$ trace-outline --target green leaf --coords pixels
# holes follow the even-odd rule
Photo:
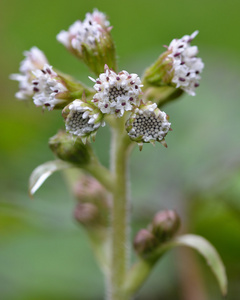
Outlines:
[[[227,293],[227,278],[224,265],[217,251],[216,250],[207,240],[200,236],[189,234],[175,238],[172,242],[169,243],[174,247],[175,246],[187,246],[192,248],[196,250],[206,259],[208,266],[209,266],[216,277],[218,281],[220,288],[221,291],[224,297]]]
[[[56,171],[62,170],[68,168],[74,167],[72,164],[65,162],[61,160],[57,160],[53,161],[50,161],[43,164],[37,167],[32,173],[29,179],[29,194],[32,198],[33,195],[39,188],[50,175]]]

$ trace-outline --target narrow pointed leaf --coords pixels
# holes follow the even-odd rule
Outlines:
[[[196,250],[206,259],[208,266],[209,266],[216,277],[218,281],[220,288],[221,291],[224,297],[227,293],[227,278],[224,265],[217,251],[216,250],[207,240],[200,236],[189,234],[178,237],[172,241],[173,246],[187,246],[192,248]]]
[[[43,164],[37,167],[32,173],[29,180],[29,194],[32,198],[33,195],[39,188],[50,175],[56,171],[61,170],[72,167],[74,166],[70,164],[61,160],[56,160],[54,161],[50,161]]]

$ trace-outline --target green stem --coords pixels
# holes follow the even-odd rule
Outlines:
[[[129,146],[131,142],[125,131],[125,122],[124,118],[121,118],[117,120],[117,125],[114,129],[113,127],[111,157],[111,168],[116,181],[116,185],[112,195],[113,195],[113,199],[111,231],[111,269],[109,289],[108,295],[110,300],[126,300],[130,298],[123,294],[122,287],[126,276],[129,258],[129,209],[127,177],[127,170],[129,151]]]
[[[98,162],[97,161],[93,161],[93,162],[83,167],[88,172],[100,182],[108,191],[113,192],[115,189],[115,182],[111,173],[108,169],[103,166]]]
[[[156,263],[164,253],[172,247],[172,246],[171,242],[163,245],[162,245],[155,250],[146,257],[144,258],[139,257],[138,261],[134,264],[128,272],[126,276],[125,281],[123,288],[125,294],[129,296],[133,295],[138,291],[149,276],[152,271],[153,268]]]

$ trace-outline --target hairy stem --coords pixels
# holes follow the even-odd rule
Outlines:
[[[117,125],[114,129],[113,127],[111,157],[111,167],[116,183],[115,188],[112,194],[113,197],[111,228],[111,269],[109,290],[108,297],[112,300],[125,300],[129,299],[125,294],[124,296],[122,287],[124,282],[127,270],[129,258],[129,209],[127,168],[129,152],[129,147],[131,142],[125,131],[125,123],[124,118],[117,119]]]

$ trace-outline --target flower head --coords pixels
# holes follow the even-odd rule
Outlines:
[[[83,142],[86,142],[86,139],[91,136],[94,140],[96,133],[97,129],[101,126],[105,126],[103,119],[103,115],[100,110],[90,103],[85,102],[80,100],[75,100],[63,110],[63,116],[65,119],[66,130],[70,133],[74,135],[82,138]]]
[[[93,96],[93,101],[99,108],[104,114],[114,114],[119,117],[122,117],[125,111],[129,111],[132,110],[133,106],[138,104],[139,100],[138,98],[141,93],[141,88],[142,86],[141,81],[137,74],[130,74],[126,71],[122,71],[117,74],[106,66],[104,73],[100,74],[99,78],[95,80],[90,77],[91,80],[95,82],[94,89],[98,92]]]
[[[70,26],[68,31],[62,30],[57,36],[57,40],[61,43],[71,52],[79,58],[83,60],[95,74],[99,74],[103,71],[105,62],[112,68],[116,68],[116,60],[115,47],[112,39],[110,33],[110,31],[112,28],[104,13],[94,10],[92,14],[88,12],[85,17],[84,21],[78,20]]]
[[[172,81],[177,87],[182,89],[189,94],[193,96],[195,95],[195,90],[199,85],[199,81],[201,78],[199,74],[201,73],[204,67],[204,63],[202,62],[201,58],[197,58],[198,50],[197,46],[190,46],[191,41],[193,40],[198,33],[196,30],[191,36],[186,35],[179,39],[175,39],[169,44],[168,51],[171,53],[167,56],[172,60],[172,68],[173,74]]]
[[[57,40],[61,43],[68,48],[72,48],[71,47],[81,53],[82,51],[82,44],[86,44],[90,47],[95,48],[95,41],[100,41],[100,37],[103,35],[105,30],[110,30],[109,23],[106,18],[106,15],[98,10],[94,10],[92,14],[87,13],[84,21],[77,20],[75,23],[70,26],[68,31],[61,31],[57,36]]]
[[[167,146],[165,142],[164,138],[170,129],[171,123],[169,123],[167,114],[159,110],[156,103],[149,102],[146,104],[142,103],[139,107],[135,108],[135,109],[126,123],[126,127],[128,134],[130,138],[138,143],[140,149],[141,151],[143,143],[153,143],[154,145],[155,141],[162,143],[165,147]]]
[[[34,93],[33,99],[36,106],[41,106],[46,107],[50,110],[54,108],[56,105],[66,102],[62,99],[60,99],[61,94],[68,91],[64,83],[55,71],[53,71],[52,67],[47,64],[45,64],[43,68],[41,70],[39,69],[33,71],[34,79],[32,82],[32,89]]]
[[[25,100],[31,99],[33,95],[32,80],[34,79],[34,75],[31,71],[35,71],[38,69],[42,69],[44,65],[48,63],[47,59],[42,51],[40,50],[36,47],[32,47],[29,51],[24,51],[25,59],[21,62],[19,71],[20,70],[21,74],[13,74],[9,77],[13,80],[15,80],[19,81],[19,91],[15,94],[16,98],[20,99]]]

